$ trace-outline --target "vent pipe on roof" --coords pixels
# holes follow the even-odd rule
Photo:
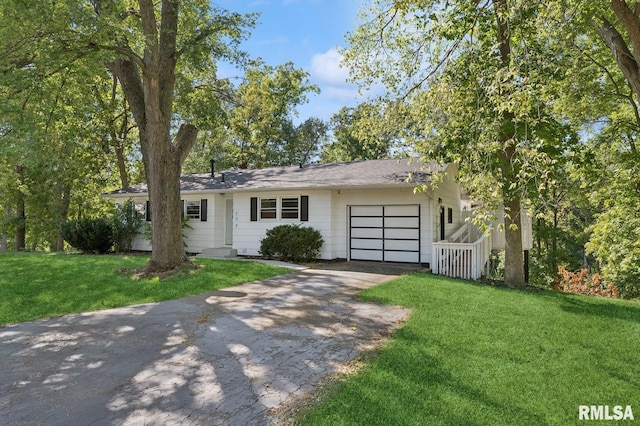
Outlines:
[[[225,174],[223,173],[221,173],[221,182],[225,182]]]
[[[211,170],[211,177],[215,177],[215,160],[213,159],[210,160]]]

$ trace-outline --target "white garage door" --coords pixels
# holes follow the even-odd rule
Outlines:
[[[349,206],[350,229],[349,242],[350,242],[350,260],[367,260],[397,262],[420,263],[420,205],[387,205],[385,206]]]

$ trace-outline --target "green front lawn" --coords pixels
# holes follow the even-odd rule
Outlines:
[[[328,389],[329,396],[321,405],[311,409],[300,419],[303,425],[556,425],[594,423],[578,421],[579,405],[609,405],[611,414],[615,405],[631,405],[636,422],[640,417],[640,303],[555,293],[516,291],[417,273],[365,291],[362,296],[365,300],[410,307],[413,311],[407,323],[396,332],[386,347],[368,361],[360,372]]]
[[[196,263],[205,266],[195,271],[187,271],[165,279],[152,279],[134,280],[116,272],[122,268],[134,269],[144,265],[149,258],[142,256],[102,256],[58,254],[4,253],[0,255],[0,326],[8,324],[57,315],[174,299],[215,290],[246,282],[263,279],[288,272],[286,269],[255,262],[247,262],[197,259]]]

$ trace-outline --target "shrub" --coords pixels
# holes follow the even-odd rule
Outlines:
[[[614,298],[619,298],[619,290],[611,283],[605,285],[601,275],[597,273],[589,276],[587,269],[582,269],[575,272],[571,272],[560,266],[559,273],[561,276],[560,280],[554,285],[554,290],[569,293],[607,297]]]
[[[610,208],[597,216],[590,240],[587,244],[588,251],[595,256],[599,263],[603,274],[607,281],[613,282],[619,290],[622,298],[640,298],[640,217],[637,213],[640,206],[640,201],[636,198],[629,198]]]
[[[111,250],[113,243],[113,231],[111,222],[106,219],[100,218],[98,219],[81,219],[74,221],[69,221],[64,224],[62,228],[62,234],[65,241],[73,247],[83,252],[90,253],[105,253]]]
[[[123,203],[114,205],[112,225],[113,229],[113,238],[116,252],[130,252],[132,248],[133,240],[138,233],[143,221],[141,214],[136,210],[134,201],[130,199]]]
[[[284,261],[303,262],[309,262],[315,260],[319,255],[323,242],[320,232],[310,227],[302,227],[298,225],[279,225],[267,231],[265,238],[261,240],[260,252],[263,257],[277,257]]]

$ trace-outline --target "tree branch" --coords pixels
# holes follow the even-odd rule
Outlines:
[[[112,51],[121,55],[132,61],[142,69],[144,69],[144,62],[142,58],[134,52],[128,47],[116,46],[103,45],[99,45],[94,43],[89,43],[89,47],[91,48],[103,50]]]
[[[598,31],[603,40],[609,47],[613,53],[619,68],[632,88],[637,97],[640,98],[640,71],[636,60],[629,49],[620,33],[617,30],[605,17],[601,17],[602,25],[598,27]]]
[[[119,58],[111,62],[106,64],[107,68],[113,72],[120,82],[132,113],[139,127],[140,132],[144,132],[146,127],[146,114],[144,92],[142,81],[137,66],[131,61],[123,58]]]
[[[625,0],[611,0],[610,4],[618,19],[628,32],[633,49],[636,55],[640,55],[640,19],[630,8]],[[637,10],[637,3],[635,8]]]
[[[192,148],[195,143],[198,131],[196,127],[190,124],[182,124],[174,140],[173,147],[179,157],[181,166],[185,160]]]

